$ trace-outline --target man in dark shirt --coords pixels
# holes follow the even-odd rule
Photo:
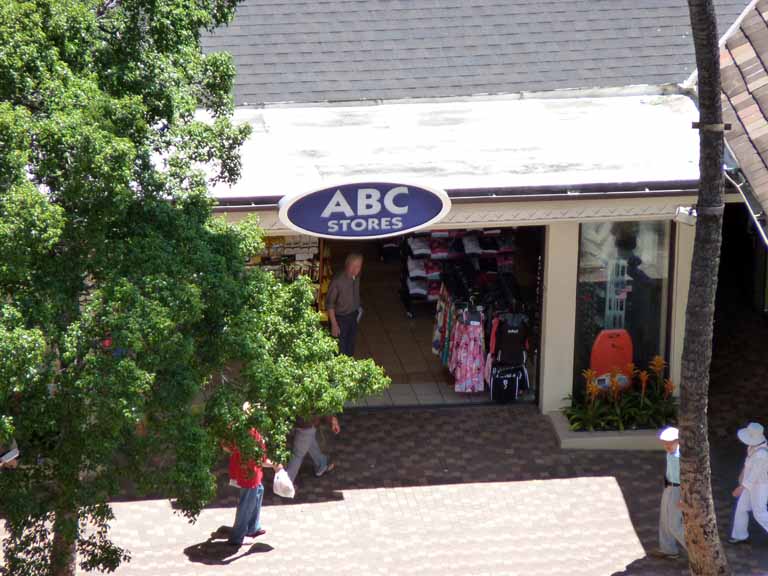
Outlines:
[[[360,304],[360,295],[359,276],[362,269],[363,259],[362,255],[358,253],[349,253],[346,258],[344,270],[332,280],[326,298],[326,306],[331,328],[331,334],[339,340],[339,351],[343,354],[353,357]]]

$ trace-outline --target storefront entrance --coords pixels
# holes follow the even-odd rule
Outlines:
[[[538,399],[544,240],[544,228],[531,226],[490,230],[425,232],[391,239],[364,241],[323,241],[324,254],[334,274],[342,270],[347,253],[356,252],[364,256],[364,267],[361,276],[361,300],[364,311],[359,326],[355,352],[356,358],[371,358],[384,368],[393,381],[386,394],[356,403],[368,407],[463,404],[492,402],[489,380],[503,381],[508,388],[510,401],[534,403]]]

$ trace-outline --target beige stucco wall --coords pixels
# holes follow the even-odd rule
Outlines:
[[[571,393],[573,377],[576,296],[579,238],[579,222],[564,222],[548,225],[546,233],[544,286],[544,303],[542,327],[542,348],[539,408],[544,413],[556,410],[566,405],[565,397]]]
[[[609,220],[661,220],[674,218],[677,207],[695,204],[696,198],[692,196],[671,197],[667,195],[647,198],[583,199],[536,201],[506,201],[498,200],[479,202],[454,202],[450,211],[436,227],[442,229],[460,229],[484,227],[497,227],[523,225],[547,225],[552,223]],[[277,208],[254,211],[259,218],[262,227],[268,235],[295,234],[279,221]],[[236,211],[226,212],[226,208],[217,209],[217,213],[226,217],[230,221],[238,221],[249,213]]]
[[[675,264],[673,274],[673,303],[669,359],[670,365],[670,377],[677,387],[676,392],[679,392],[685,324],[685,316],[688,298],[695,231],[695,226],[680,224],[675,227]]]

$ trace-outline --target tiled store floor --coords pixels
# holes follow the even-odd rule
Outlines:
[[[332,244],[334,257],[334,270],[339,271],[343,265],[343,259],[349,251],[363,251],[365,258],[364,268],[361,277],[361,297],[364,313],[359,326],[355,356],[359,358],[373,358],[392,379],[392,386],[381,395],[360,400],[350,405],[359,407],[416,406],[430,406],[485,403],[489,401],[487,394],[460,394],[455,392],[450,374],[431,349],[434,321],[435,305],[430,303],[414,304],[414,318],[408,318],[400,298],[400,264],[398,260],[383,262],[379,259],[378,249],[374,243]],[[536,376],[531,370],[531,379]]]

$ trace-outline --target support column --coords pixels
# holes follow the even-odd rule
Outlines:
[[[676,386],[676,392],[678,392],[681,379],[683,342],[684,344],[685,317],[687,304],[692,262],[695,227],[682,224],[678,224],[675,228],[675,255],[673,277],[673,301],[670,352],[669,350],[670,373],[671,378]]]
[[[556,411],[568,403],[562,399],[572,393],[573,377],[574,350],[579,238],[579,222],[564,222],[547,225],[546,236],[544,282],[544,296],[542,330],[542,354],[540,383],[539,406],[542,413]]]

